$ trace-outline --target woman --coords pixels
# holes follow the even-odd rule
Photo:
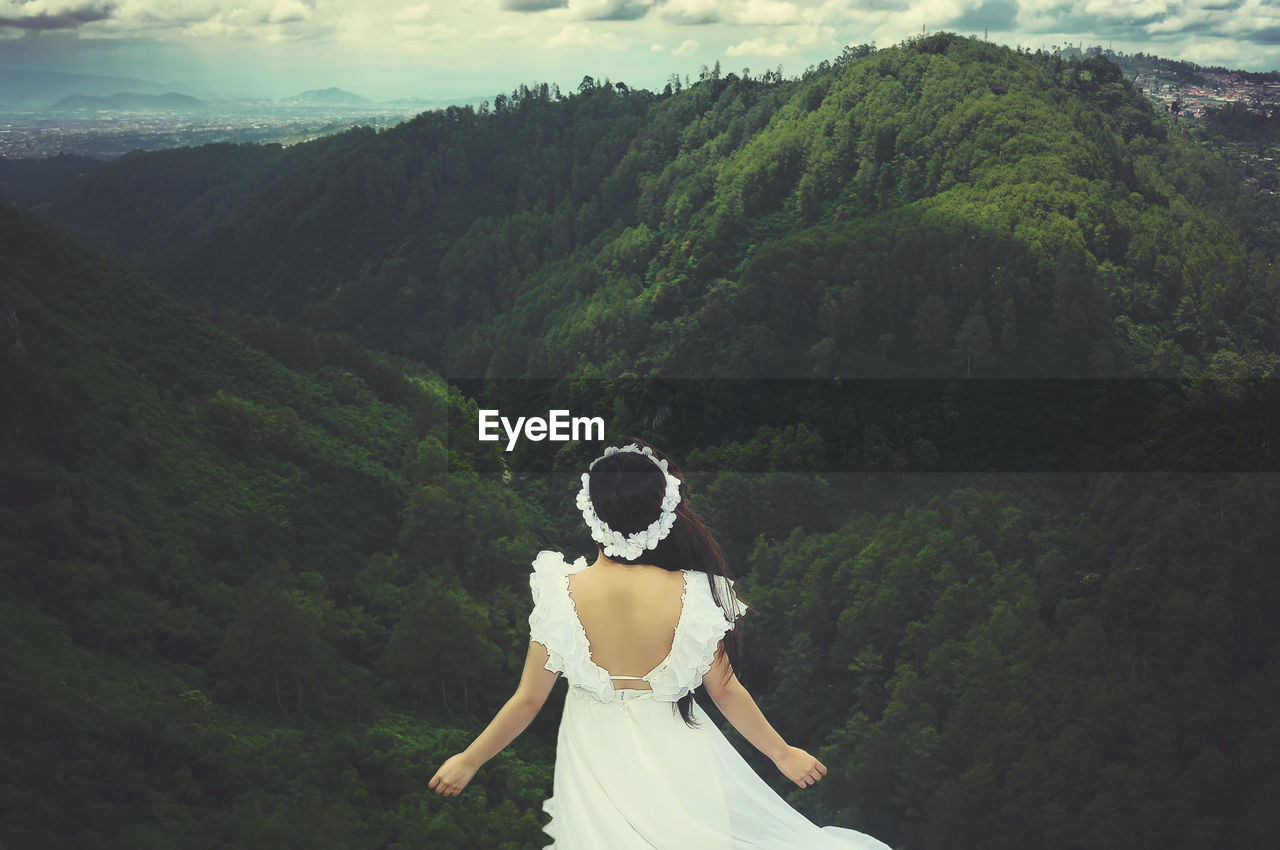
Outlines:
[[[710,848],[888,849],[886,845],[855,830],[817,826],[789,806],[747,764],[692,698],[700,683],[733,726],[799,787],[809,787],[826,775],[826,766],[804,750],[790,745],[771,727],[732,670],[742,651],[735,621],[746,611],[714,541],[680,497],[680,479],[664,457],[638,441],[621,448],[610,447],[583,475],[577,503],[598,547],[597,561],[568,563],[557,553],[543,550],[533,563],[529,650],[518,690],[466,751],[448,758],[428,783],[436,793],[457,796],[481,765],[521,734],[542,706],[561,672],[570,681],[558,734],[553,794],[542,806],[553,818],[543,829],[555,840],[547,849]]]

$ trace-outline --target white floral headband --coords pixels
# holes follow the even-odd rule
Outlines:
[[[641,447],[634,443],[623,447],[608,447],[603,455],[590,463],[589,469],[593,469],[597,462],[622,451],[634,452],[650,458],[662,471],[666,479],[666,491],[662,502],[660,515],[648,528],[625,536],[613,530],[597,516],[589,496],[589,472],[582,474],[582,489],[578,494],[576,500],[594,540],[603,545],[605,556],[634,559],[640,556],[644,550],[655,548],[670,532],[676,519],[675,508],[680,503],[679,479],[668,472],[667,460],[656,457],[649,447]]]

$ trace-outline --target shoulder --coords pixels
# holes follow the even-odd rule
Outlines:
[[[536,601],[541,594],[542,589],[548,587],[553,583],[563,581],[565,576],[583,569],[587,566],[585,558],[579,557],[574,563],[569,563],[561,553],[550,550],[541,550],[532,562],[532,570],[529,578],[531,590]]]
[[[568,562],[561,553],[551,550],[541,550],[532,562],[534,572],[543,573],[572,573],[587,568],[585,557],[580,556],[572,563]]]

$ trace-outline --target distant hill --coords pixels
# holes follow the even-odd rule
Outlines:
[[[160,94],[166,91],[166,86],[139,78],[80,74],[28,69],[0,68],[0,103],[28,107],[44,107],[66,96],[76,94],[95,96],[102,96],[124,91],[129,91],[147,94]]]
[[[325,89],[309,90],[281,100],[281,104],[302,105],[363,105],[375,103],[370,99],[363,96],[335,87]]]
[[[151,111],[201,109],[209,106],[206,101],[176,92],[167,92],[159,95],[134,92],[120,92],[103,96],[77,94],[69,95],[56,102],[52,108],[56,110],[110,110]]]

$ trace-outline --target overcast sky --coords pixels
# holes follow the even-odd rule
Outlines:
[[[524,82],[548,81],[570,89],[586,74],[645,88],[658,89],[672,72],[696,78],[699,68],[719,60],[726,72],[782,67],[788,77],[810,65],[837,56],[844,44],[890,45],[927,28],[979,35],[989,29],[991,41],[1035,47],[1082,43],[1256,70],[1280,68],[1280,0],[1193,0],[1169,3],[1152,0],[770,0],[475,0],[471,2],[368,0],[106,0],[0,0],[0,66],[139,77],[204,95],[284,96],[304,89],[337,86],[377,99],[412,96],[435,99],[494,94]]]

